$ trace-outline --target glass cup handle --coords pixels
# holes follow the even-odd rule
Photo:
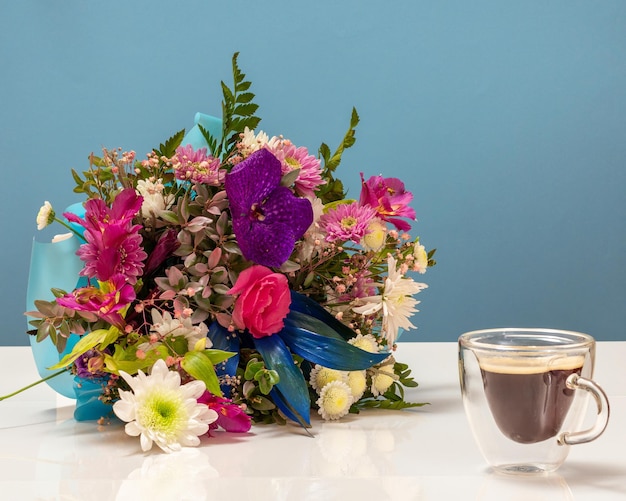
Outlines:
[[[599,437],[604,431],[608,423],[610,412],[610,408],[607,396],[600,386],[591,380],[587,379],[576,374],[571,374],[568,378],[566,382],[567,387],[571,389],[579,389],[587,391],[594,397],[597,407],[597,415],[595,424],[590,429],[578,432],[565,432],[559,435],[558,440],[559,445],[574,445],[589,442]]]

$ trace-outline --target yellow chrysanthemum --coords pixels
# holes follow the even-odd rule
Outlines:
[[[377,353],[379,350],[379,345],[374,336],[370,334],[365,335],[359,334],[357,336],[347,341],[351,344],[365,351],[372,353]]]
[[[311,370],[309,381],[312,388],[319,394],[324,387],[331,382],[336,381],[347,382],[347,372],[336,370],[324,367],[318,364]]]
[[[366,374],[366,370],[360,371],[352,371],[348,373],[347,383],[350,388],[354,401],[356,401],[360,399],[365,391],[367,385]]]
[[[372,377],[372,382],[371,391],[374,396],[378,396],[383,394],[387,391],[394,381],[393,377],[381,371],[377,371]]]
[[[350,387],[344,382],[340,381],[332,381],[323,387],[319,398],[316,402],[319,408],[318,412],[325,420],[335,420],[345,416],[348,412],[353,402],[353,398]]]

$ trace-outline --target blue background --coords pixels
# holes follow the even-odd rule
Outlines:
[[[99,2],[25,0],[0,3],[0,145],[2,169],[0,188],[2,286],[0,344],[26,344],[25,292],[36,213],[45,199],[59,211],[80,198],[72,192],[70,168],[87,169],[87,155],[103,146],[133,149],[141,156],[179,129],[190,127],[196,110],[220,115],[220,80],[230,81],[231,53],[241,51],[240,66],[253,83],[265,132],[284,135],[315,152],[323,140],[334,149],[347,128],[352,105],[362,116],[355,147],[347,152],[339,174],[356,197],[360,173],[402,177],[414,195],[419,220],[413,230],[428,248],[437,247],[438,265],[421,278],[431,286],[421,294],[421,312],[413,318],[419,328],[404,335],[404,340],[453,340],[466,330],[504,325],[557,327],[585,331],[601,339],[626,339],[626,196],[626,2],[620,1],[376,1],[256,2],[165,1]]]

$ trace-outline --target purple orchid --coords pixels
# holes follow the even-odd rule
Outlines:
[[[244,257],[249,260],[268,267],[279,267],[289,259],[297,241],[309,227],[313,220],[313,209],[308,199],[296,197],[289,188],[281,186],[281,162],[271,153],[264,148],[253,153],[246,159],[235,166],[225,179],[225,186],[230,205],[234,233]]]

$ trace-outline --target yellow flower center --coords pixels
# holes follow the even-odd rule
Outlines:
[[[352,216],[347,216],[349,217],[346,217],[341,220],[341,224],[342,228],[346,229],[350,229],[354,227],[357,223],[357,219]]]
[[[335,415],[341,413],[351,402],[351,396],[346,392],[344,388],[335,386],[327,389],[324,396],[324,400],[323,404],[324,408],[329,415]]]
[[[300,169],[302,167],[301,166],[300,162],[296,159],[292,157],[285,157],[285,162],[291,169],[292,170]]]
[[[185,428],[188,418],[184,405],[179,396],[168,392],[159,391],[149,395],[137,410],[137,420],[144,428],[154,433],[158,433],[167,436],[176,436],[181,430]]]

